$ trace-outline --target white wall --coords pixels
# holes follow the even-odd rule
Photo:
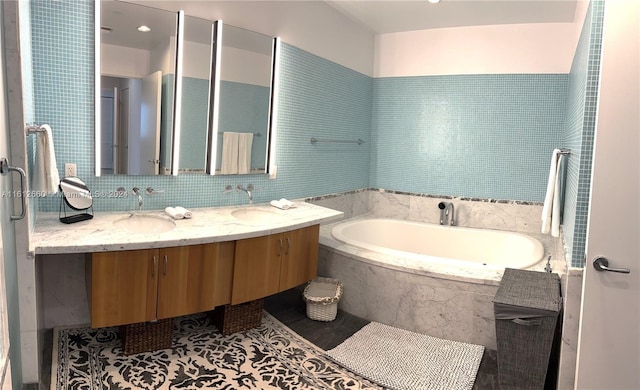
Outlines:
[[[259,85],[268,87],[270,84],[271,57],[250,51],[238,49],[232,47],[224,46],[224,52],[222,60],[222,69],[221,80],[240,82],[247,84]],[[184,49],[184,59],[183,76],[208,80],[210,71],[210,46],[208,45],[186,41]]]
[[[569,73],[577,41],[574,23],[547,23],[541,24],[499,25],[434,29],[397,33],[383,34],[376,37],[375,42],[374,77],[391,77],[460,74],[559,73]]]
[[[101,74],[104,75],[128,78],[141,78],[147,76],[150,64],[150,54],[147,50],[136,49],[125,47],[106,44],[101,44]]]
[[[374,34],[355,23],[332,7],[320,1],[156,1],[152,3],[144,0],[134,0],[130,2],[173,11],[184,10],[186,14],[210,20],[222,20],[227,24],[251,30],[271,36],[279,36],[284,42],[369,76],[373,75]]]

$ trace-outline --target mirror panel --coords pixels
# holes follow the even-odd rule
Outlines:
[[[205,173],[208,139],[210,96],[212,64],[212,31],[214,22],[196,17],[185,15],[184,20],[184,29],[182,75],[182,92],[180,108],[181,112],[181,122],[179,151],[179,174]]]
[[[266,173],[270,132],[270,123],[274,45],[274,38],[248,30],[225,24],[216,31],[221,31],[220,59],[215,62],[219,68],[219,80],[214,80],[214,86],[218,85],[218,110],[213,110],[212,120],[216,122],[211,128],[217,134],[212,134],[211,159],[215,161],[215,174],[251,174]]]
[[[177,13],[116,1],[100,1],[100,81],[96,83],[100,91],[100,108],[95,110],[100,113],[100,121],[96,123],[96,175],[122,174],[137,175],[170,174],[171,168],[172,144],[176,54]],[[151,30],[143,33],[137,29],[141,26],[146,26]]]

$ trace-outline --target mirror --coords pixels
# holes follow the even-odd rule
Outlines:
[[[92,204],[93,204],[91,192],[83,181],[76,177],[66,177],[61,180],[59,184],[59,188],[62,193],[62,197],[59,212],[59,220],[66,224],[70,224],[94,218],[91,210],[91,214],[86,212],[87,210],[92,209]],[[83,211],[85,212],[69,215],[67,213],[67,207],[74,211]]]
[[[177,13],[116,1],[97,1],[96,15],[100,15],[100,33],[96,35],[100,46],[96,50],[96,69],[101,100],[96,97],[96,176],[114,174],[147,175],[170,174],[171,168],[176,57]]]
[[[212,22],[186,15],[184,39],[182,111],[180,146],[180,160],[179,169],[181,173],[196,173],[206,171],[211,174],[259,174],[267,172],[272,92],[272,79],[274,59],[274,38],[255,32],[224,24],[220,21]]]

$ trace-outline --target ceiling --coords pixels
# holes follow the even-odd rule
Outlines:
[[[425,0],[396,0],[392,1],[384,0],[325,0],[325,2],[354,21],[377,34],[440,28],[504,24],[535,23],[573,23],[576,8],[577,0],[442,0],[437,4],[432,4]]]

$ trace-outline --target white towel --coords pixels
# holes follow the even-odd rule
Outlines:
[[[166,207],[164,212],[172,218],[177,220],[182,219],[184,218],[184,214],[180,213],[176,208],[170,207]]]
[[[192,218],[192,212],[180,206],[175,207],[175,209],[178,213],[182,214],[185,219],[189,219]]]
[[[558,159],[560,151],[559,149],[554,149],[551,160],[546,193],[541,217],[542,223],[541,231],[544,235],[550,233],[552,225],[552,221],[555,214],[556,222],[559,226],[559,198],[555,203],[558,205],[555,208],[558,212],[554,213],[554,201],[557,195],[559,196],[559,186],[557,186],[559,178],[559,173],[558,169],[560,165]]]
[[[33,177],[34,191],[43,191],[50,194],[58,193],[58,186],[60,181],[54,149],[52,131],[49,125],[45,124],[40,127],[45,131],[36,133],[37,137],[36,158]]]
[[[251,155],[252,149],[253,133],[240,133],[238,136],[238,174],[246,174],[250,173],[251,163]]]
[[[557,164],[556,177],[554,188],[553,204],[551,218],[551,235],[554,237],[559,237],[560,233],[561,205],[561,183],[563,171],[562,170],[563,161],[565,157],[563,155],[559,155]]]
[[[221,174],[238,174],[238,154],[239,150],[238,146],[239,142],[239,133],[231,132],[224,132],[223,137],[221,165]]]
[[[273,200],[269,203],[273,206],[280,209],[286,210],[290,208],[295,207],[292,202],[284,198],[283,198],[279,200]]]

